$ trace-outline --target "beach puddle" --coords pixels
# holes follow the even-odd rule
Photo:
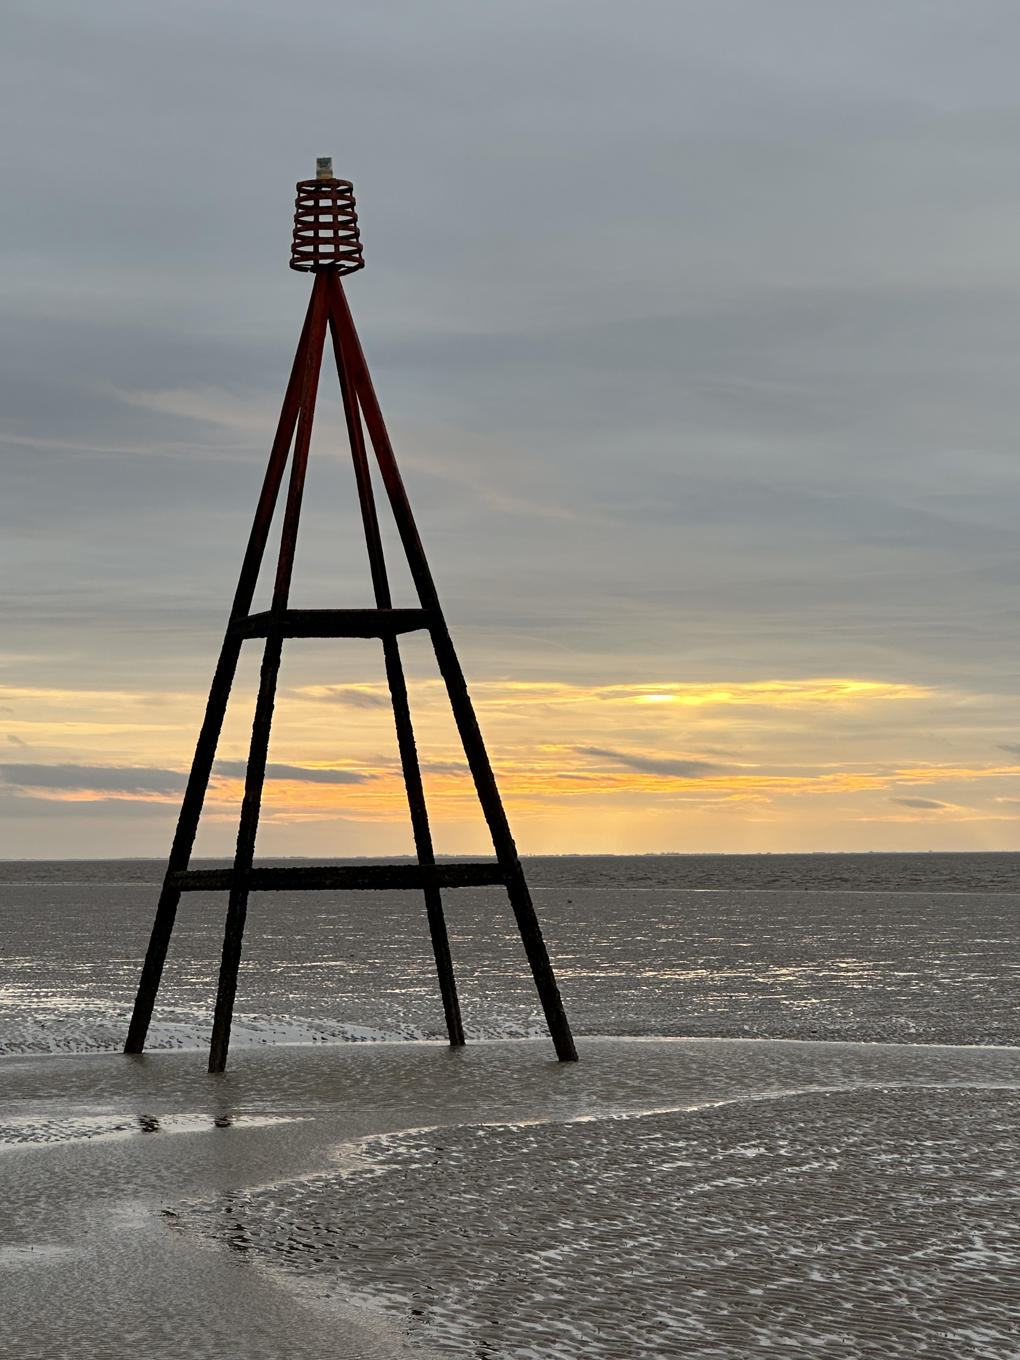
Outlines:
[[[127,1115],[121,1114],[62,1115],[49,1118],[31,1115],[8,1118],[0,1122],[0,1148],[62,1144],[79,1140],[93,1141],[128,1138],[139,1135],[195,1133],[227,1128],[255,1128],[293,1121],[291,1116],[183,1114],[155,1115]]]

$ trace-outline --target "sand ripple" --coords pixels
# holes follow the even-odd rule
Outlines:
[[[1020,1294],[1020,1143],[1016,1133],[1020,1094],[1015,1090],[913,1089],[798,1094],[693,1111],[563,1124],[459,1127],[371,1140],[354,1169],[186,1209],[177,1221],[296,1276],[316,1278],[399,1316],[435,1349],[480,1358],[685,1356],[718,1359],[763,1355],[866,1357],[1014,1357],[1019,1353],[1016,1302]]]

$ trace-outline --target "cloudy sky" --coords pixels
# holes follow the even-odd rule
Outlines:
[[[165,854],[309,286],[287,267],[294,184],[326,153],[355,185],[368,267],[347,288],[522,851],[1020,849],[1020,721],[1016,720],[1020,389],[1020,9],[1013,0],[603,0],[421,1],[11,0],[3,4],[0,433],[3,584],[0,659],[0,856]],[[401,854],[411,848],[379,656],[373,643],[304,642],[286,653],[260,851],[275,854]],[[292,602],[307,606],[371,604],[335,393],[325,387]],[[406,654],[441,849],[485,848],[463,761],[427,652],[413,641]],[[246,654],[199,843],[207,854],[231,850],[258,655]]]

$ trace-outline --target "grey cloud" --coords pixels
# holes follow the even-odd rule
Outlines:
[[[891,798],[890,801],[897,804],[911,808],[931,810],[942,809],[950,805],[943,802],[921,798]]]
[[[1020,756],[1020,743],[1001,743],[998,748],[1015,756]]]
[[[174,793],[183,791],[187,782],[187,774],[165,769],[70,765],[0,764],[0,780],[7,784],[31,788],[45,788],[135,793]],[[361,784],[373,776],[346,770],[313,769],[283,764],[271,764],[267,765],[266,775],[271,779],[285,779],[311,783],[338,784]],[[247,767],[244,761],[218,761],[214,768],[217,773],[243,778]]]
[[[844,674],[1009,692],[1020,486],[1014,434],[1019,423],[1020,277],[1016,252],[1019,7],[989,0],[975,24],[966,6],[918,0],[822,7],[797,0],[652,0],[635,11],[601,1],[473,7],[451,0],[337,8],[318,0],[236,6],[53,3],[12,8],[0,57],[6,219],[0,258],[0,430],[4,443],[5,635],[29,660],[10,668],[11,684],[204,689],[209,682],[271,436],[138,404],[137,393],[209,388],[278,401],[300,327],[308,283],[286,269],[294,181],[325,151],[355,180],[369,266],[349,290],[385,410],[406,420],[507,438],[507,452],[482,443],[463,488],[398,447],[423,536],[469,674],[578,679]],[[315,447],[294,588],[309,607],[368,602],[363,546],[349,471]],[[337,704],[383,709],[387,699],[351,688],[373,672],[331,669]],[[570,519],[500,511],[509,504],[562,507]],[[124,186],[131,165],[158,166]],[[309,669],[287,683],[322,683]]]
[[[135,798],[99,798],[84,800],[72,800],[13,795],[0,791],[0,816],[6,821],[17,819],[75,820],[82,818],[108,824],[124,819],[130,821],[165,820],[169,832],[177,816],[177,807],[168,804]],[[40,846],[36,853],[45,858],[49,852]]]
[[[580,753],[608,759],[640,772],[694,778],[702,777],[722,770],[727,767],[715,763],[691,759],[653,758],[602,748],[581,746],[573,748]]]
[[[329,769],[313,769],[285,764],[269,763],[266,767],[266,778],[337,785],[344,784],[362,784],[374,777],[366,774],[347,770]],[[216,773],[233,777],[244,778],[247,767],[246,762],[221,760],[215,763],[214,769]]]
[[[167,769],[76,765],[12,764],[0,764],[0,780],[7,784],[33,788],[49,788],[69,790],[94,790],[101,791],[166,793],[183,791],[188,780],[185,774]]]

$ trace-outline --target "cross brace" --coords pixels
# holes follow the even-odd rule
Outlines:
[[[242,639],[275,636],[283,638],[389,638],[404,633],[430,629],[434,624],[442,625],[442,618],[435,611],[420,609],[389,609],[284,610],[277,615],[270,611],[233,620],[228,628],[228,636]]]

